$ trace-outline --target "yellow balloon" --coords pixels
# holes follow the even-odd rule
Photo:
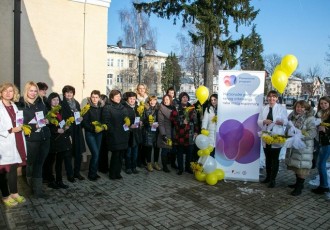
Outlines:
[[[218,168],[213,172],[211,173],[213,173],[217,176],[218,180],[223,180],[225,176],[225,174],[223,170],[219,168]]]
[[[286,70],[283,70],[280,64],[276,66],[273,72],[274,73],[278,71],[280,71],[284,72],[287,76],[288,77],[290,77],[290,74],[288,74],[284,71]]]
[[[281,69],[289,76],[293,75],[292,74],[296,69],[298,65],[298,61],[296,57],[294,55],[288,54],[283,57],[281,61]]]
[[[201,182],[206,180],[206,174],[202,172],[198,171],[196,172],[195,173],[195,177],[197,181],[201,181]]]
[[[211,174],[207,174],[206,177],[206,183],[210,185],[214,185],[218,182],[218,178],[217,177],[214,173],[209,173]]]
[[[282,71],[278,70],[275,72],[274,72],[271,78],[272,86],[273,84],[274,88],[278,90],[278,92],[282,94],[284,91],[288,83],[288,78],[286,74]]]
[[[203,150],[198,150],[197,153],[198,156],[201,157],[203,156]]]
[[[207,148],[202,150],[203,156],[206,156],[210,155],[211,151]]]
[[[200,103],[200,104],[204,104],[208,98],[209,96],[209,91],[207,87],[203,86],[199,86],[195,93],[197,98]]]
[[[209,136],[209,131],[205,129],[202,129],[201,132],[201,134],[208,136]]]

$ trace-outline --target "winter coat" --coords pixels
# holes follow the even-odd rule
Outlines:
[[[76,150],[82,152],[80,153],[86,152],[86,147],[83,133],[81,124],[76,125],[75,123],[76,122],[72,123],[70,127],[70,131],[72,139],[72,152],[76,154]],[[74,112],[76,112],[76,111],[72,111],[66,99],[64,98],[62,102],[62,113],[63,117],[74,117]],[[81,111],[80,104],[74,99],[76,106],[77,111]]]
[[[287,111],[285,107],[284,107],[280,104],[276,103],[273,107],[272,113],[274,122],[277,120],[283,120],[283,126],[279,126],[277,125],[276,124],[277,128],[282,128],[284,133],[285,127],[288,121],[287,118]],[[263,110],[259,113],[258,122],[257,120],[258,125],[262,130],[267,131],[273,131],[269,128],[272,126],[269,126],[263,125],[263,121],[266,120],[267,116],[269,112],[269,105],[265,105],[262,109]],[[272,144],[271,147],[274,148],[280,148],[283,146],[280,144]],[[266,144],[267,143],[263,142],[263,147],[266,148]]]
[[[142,143],[142,126],[141,128],[140,124],[138,128],[130,128],[129,135],[129,141],[128,143],[129,147],[134,147]],[[124,103],[126,110],[127,108],[128,116],[130,119],[131,126],[133,124],[134,124],[136,116],[137,117],[139,117],[139,113],[138,115],[137,108],[138,106],[136,105],[133,107],[126,103],[125,105]],[[140,117],[140,121],[142,121],[142,117]]]
[[[295,149],[293,148],[287,149],[285,161],[287,165],[292,167],[299,168],[309,169],[312,167],[312,163],[314,147],[314,139],[317,133],[315,124],[315,120],[312,114],[311,113],[304,119],[302,127],[296,127],[294,116],[291,121],[292,121],[296,128],[302,130],[305,137],[301,140],[306,144],[306,147],[302,149]]]
[[[158,103],[153,107],[152,107],[148,104],[145,105],[145,109],[142,120],[143,122],[143,128],[142,132],[143,140],[142,144],[146,146],[156,146],[157,139],[158,133],[158,127],[155,132],[151,130],[152,128],[152,123],[149,122],[149,116],[152,116],[154,122],[158,122],[158,115],[159,109],[159,105]]]
[[[85,131],[93,133],[95,133],[95,127],[92,123],[92,122],[97,121],[101,123],[101,119],[102,111],[101,103],[97,103],[99,104],[96,106],[91,102],[89,98],[88,99],[88,104],[90,104],[90,108],[87,112],[83,117],[82,125]]]
[[[104,106],[102,113],[102,123],[107,125],[108,127],[107,131],[105,132],[106,134],[106,138],[108,146],[108,149],[111,151],[126,150],[128,147],[129,135],[129,131],[125,131],[123,127],[124,123],[124,118],[128,116],[128,112],[124,105],[120,103],[119,104],[115,103],[111,100],[109,103]]]
[[[65,130],[64,133],[58,133],[58,129],[60,129],[60,127],[53,124],[48,124],[51,133],[50,146],[50,152],[55,153],[67,151],[72,149],[72,141],[70,129]],[[61,109],[59,112],[59,113],[56,118],[58,122],[61,122],[62,120],[66,121],[69,117],[64,117]]]
[[[326,128],[326,132],[318,132],[319,136],[319,142],[321,146],[325,146],[330,145],[330,128]],[[325,123],[330,123],[330,115],[327,119],[323,120],[321,121]]]
[[[210,108],[205,110],[202,122],[202,129],[205,129],[209,131],[209,134],[210,144],[215,147],[215,141],[216,131],[216,127],[217,123],[212,121],[212,119],[216,116],[215,109],[217,109],[212,106],[210,106]]]
[[[186,146],[195,144],[194,143],[194,136],[199,132],[199,128],[198,123],[196,110],[193,108],[188,113],[185,109],[191,106],[188,102],[187,107],[183,107],[180,103],[177,110],[172,110],[170,119],[174,128],[174,144],[178,145],[182,145]],[[184,120],[187,119],[188,117],[188,124],[184,124]]]
[[[160,148],[165,148],[170,149],[173,147],[166,144],[166,139],[172,139],[172,126],[170,118],[172,110],[174,107],[171,110],[171,107],[166,107],[165,105],[161,104],[158,113],[158,120],[159,126],[158,128],[159,132],[157,140],[157,146]]]
[[[7,131],[13,128],[11,119],[5,107],[1,101],[0,99],[0,165],[8,165],[16,163],[22,163],[22,160],[18,151],[14,146],[16,146],[16,144],[15,133],[10,133]],[[17,106],[13,103],[12,104],[15,112],[19,111],[18,110]],[[23,137],[24,144],[25,148],[26,150],[26,147],[24,135],[22,131],[21,134]]]
[[[20,101],[17,105],[19,109],[23,110],[23,112],[24,124],[27,125],[31,126],[31,134],[27,136],[25,136],[26,141],[33,142],[43,141],[50,138],[51,134],[48,126],[45,126],[40,129],[36,128],[37,123],[36,125],[35,113],[38,112],[42,111],[44,115],[45,118],[46,116],[48,111],[45,104],[41,98],[37,96],[37,98],[33,104],[32,104],[25,102],[23,98],[22,97]],[[35,120],[35,122],[29,123],[33,120]]]

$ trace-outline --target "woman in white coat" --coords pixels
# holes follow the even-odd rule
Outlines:
[[[0,86],[0,186],[4,204],[9,207],[25,202],[25,197],[18,195],[17,182],[17,169],[18,165],[25,165],[26,161],[26,151],[25,140],[21,125],[16,123],[18,110],[14,102],[19,100],[18,90],[12,83],[5,83]]]
[[[278,95],[277,91],[272,90],[268,92],[267,97],[268,104],[264,106],[262,110],[259,114],[258,121],[257,121],[260,128],[264,131],[275,132],[276,129],[276,134],[284,134],[284,125],[286,125],[288,121],[287,116],[287,112],[286,108],[281,105],[277,103]],[[278,144],[273,144],[269,145],[263,142],[263,146],[265,155],[266,163],[266,178],[260,183],[269,183],[268,188],[274,188],[276,184],[275,181],[278,172],[279,166],[279,156],[281,149],[282,145]]]
[[[215,146],[216,127],[217,123],[217,113],[218,95],[216,94],[212,94],[210,97],[208,106],[207,107],[204,113],[203,119],[202,122],[202,129],[205,129],[209,131],[209,135],[210,143],[214,148]],[[215,150],[213,150],[211,154],[212,157],[214,157]]]

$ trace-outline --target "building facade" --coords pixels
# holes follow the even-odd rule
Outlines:
[[[76,99],[79,101],[88,96],[93,89],[98,89],[104,93],[106,89],[106,85],[107,35],[108,7],[110,6],[111,0],[18,0],[2,0],[0,6],[0,83],[7,82],[16,82],[17,78],[17,71],[20,71],[19,79],[20,85],[17,86],[22,90],[26,82],[31,80],[36,82],[41,81],[46,83],[49,87],[49,91],[60,93],[64,85],[73,85],[76,89]],[[20,27],[19,33],[15,32],[15,26],[19,21]],[[18,53],[14,53],[15,47],[20,47]],[[16,10],[17,3],[21,8]],[[14,14],[19,16],[19,19],[15,18]]]
[[[130,47],[124,47],[118,44],[116,45],[108,45],[107,52],[107,83],[106,81],[107,92],[109,92],[113,89],[117,89],[122,92],[135,91],[139,81],[139,68],[141,68],[140,82],[146,84],[149,90],[149,95],[154,95],[159,96],[163,95],[161,87],[161,75],[164,68],[166,59],[168,55],[165,53],[160,52],[156,50],[144,49],[138,49]],[[139,54],[141,59],[139,64]]]

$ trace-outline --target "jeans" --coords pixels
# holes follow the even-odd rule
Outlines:
[[[45,139],[47,140],[33,142],[27,141],[26,140],[27,152],[27,159],[26,172],[26,176],[31,178],[42,178],[42,171],[44,162],[49,152],[50,144],[50,139]]]
[[[102,138],[102,132],[98,133],[94,133],[86,131],[85,132],[85,138],[88,146],[91,152],[91,158],[89,166],[89,170],[88,177],[96,177],[98,168],[99,156]]]
[[[125,159],[125,164],[126,170],[129,169],[135,169],[137,165],[138,146],[139,145],[132,147],[128,148]]]
[[[191,161],[194,148],[194,145],[182,146],[184,145],[178,145],[177,148],[177,158],[179,171],[183,172],[183,154],[186,154],[185,163],[185,171],[190,171],[190,163]]]
[[[328,182],[326,164],[328,159],[330,155],[330,145],[325,145],[327,146],[321,146],[320,151],[318,157],[318,168],[320,179],[320,187],[327,188],[329,187]]]

